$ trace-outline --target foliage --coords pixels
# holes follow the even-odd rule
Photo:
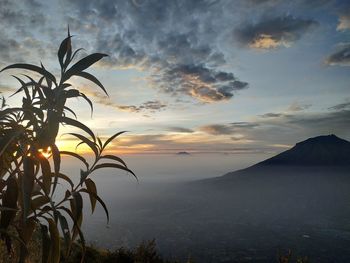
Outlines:
[[[119,248],[113,251],[102,251],[91,246],[87,246],[85,257],[85,263],[116,263],[114,262],[123,263],[179,263],[179,261],[172,261],[163,259],[159,254],[156,248],[156,244],[155,239],[147,242],[143,242],[138,246],[135,249]],[[74,263],[79,262],[79,258],[81,257],[81,252],[77,250],[75,254],[73,250],[73,255],[68,259],[67,263]],[[192,260],[187,262],[193,262]]]
[[[64,237],[66,255],[68,255],[74,240],[79,237],[84,252],[84,238],[81,228],[83,217],[83,194],[88,194],[93,212],[98,201],[102,205],[109,220],[107,207],[97,193],[96,186],[90,175],[98,169],[107,168],[114,168],[123,170],[136,176],[118,156],[103,154],[106,147],[123,132],[117,133],[104,142],[91,131],[88,127],[78,120],[74,111],[65,105],[69,99],[80,97],[87,101],[93,112],[93,104],[87,96],[72,85],[69,81],[72,77],[79,77],[87,79],[97,85],[107,95],[107,91],[98,79],[85,70],[107,55],[96,53],[87,56],[72,65],[73,60],[81,49],[72,52],[71,37],[68,29],[68,36],[62,41],[57,54],[61,70],[60,81],[42,65],[38,66],[30,64],[15,64],[8,66],[1,70],[19,69],[30,71],[39,77],[35,78],[25,74],[21,77],[12,76],[19,81],[21,86],[14,94],[23,93],[22,107],[8,107],[3,97],[0,112],[0,188],[1,214],[0,225],[1,237],[5,242],[9,253],[13,248],[13,241],[17,240],[20,245],[20,257],[19,262],[24,262],[28,254],[27,245],[36,227],[41,230],[42,238],[42,262],[58,263],[60,259],[60,235]],[[82,156],[74,152],[59,150],[56,144],[56,139],[61,125],[73,126],[82,132],[69,134],[80,140],[79,144],[86,144],[95,156],[91,164]],[[61,172],[61,158],[64,154],[77,159],[83,163],[84,168],[80,173],[80,181],[75,185],[69,176]],[[55,196],[57,184],[62,183],[66,188],[65,194],[60,201]],[[11,233],[10,228],[14,228],[16,233]]]

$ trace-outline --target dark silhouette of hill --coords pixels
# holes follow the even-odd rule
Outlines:
[[[350,142],[333,135],[328,135],[324,136],[319,136],[305,140],[296,144],[294,147],[279,154],[249,167],[241,170],[230,172],[222,176],[210,179],[202,180],[205,183],[223,183],[221,184],[229,183],[230,179],[251,180],[256,177],[263,177],[265,178],[271,176],[284,176],[291,175],[295,176],[326,175],[347,175],[350,170]]]
[[[304,141],[298,143],[292,148],[273,157],[259,163],[258,165],[277,165],[310,166],[337,166],[350,165],[350,142],[340,138],[334,135],[328,135],[324,136],[320,136],[308,139]]]

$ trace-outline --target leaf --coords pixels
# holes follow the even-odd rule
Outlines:
[[[107,56],[106,54],[96,53],[89,55],[79,61],[72,66],[65,74],[62,82],[64,82],[70,78],[70,77],[79,73],[88,68],[95,63],[104,57]]]
[[[83,71],[74,75],[87,79],[88,80],[89,80],[97,85],[103,90],[105,94],[109,97],[109,95],[106,90],[102,84],[96,77],[89,73]]]
[[[2,198],[2,205],[5,207],[15,209],[17,208],[18,188],[17,182],[15,177],[14,176],[10,176],[6,181],[7,187],[6,191],[3,193]],[[16,211],[6,210],[2,210],[1,213],[0,225],[0,229],[7,229],[7,228],[11,222],[15,217],[16,213]]]
[[[60,224],[64,239],[66,247],[66,249],[67,253],[68,253],[71,240],[71,237],[69,228],[68,223],[65,217],[58,211],[56,211]]]
[[[5,151],[6,151],[8,146],[12,143],[15,138],[25,132],[22,130],[18,130],[12,133],[7,134],[0,139],[0,156],[2,156]]]
[[[79,234],[79,230],[82,222],[83,216],[82,212],[83,206],[83,200],[81,194],[78,192],[74,192],[72,193],[73,199],[70,200],[71,209],[73,217],[74,217],[75,223],[73,227],[73,234],[72,239],[74,240],[77,235]]]
[[[105,168],[113,168],[120,169],[126,171],[130,173],[138,180],[135,174],[129,169],[121,165],[113,163],[102,163],[104,164],[99,164],[94,167],[93,170],[94,171],[98,169]]]
[[[84,163],[87,169],[89,169],[89,165],[86,160],[85,158],[78,154],[73,152],[67,151],[60,151],[61,154],[65,155],[69,155],[78,159]]]
[[[80,181],[79,185],[83,186],[82,185],[83,183],[86,179],[90,173],[90,172],[89,170],[85,171],[81,169],[80,170]]]
[[[49,263],[50,252],[51,248],[51,240],[48,233],[48,228],[46,225],[40,224],[41,229],[42,245],[42,263]]]
[[[73,222],[74,223],[73,228],[79,235],[82,246],[83,254],[82,258],[84,257],[85,253],[85,239],[83,234],[81,230],[79,225],[80,225],[75,218],[72,212],[72,211],[67,208],[63,206],[59,206],[61,207],[56,208],[64,211],[69,215]],[[74,234],[71,240],[73,240],[75,239]]]
[[[67,124],[68,125],[76,127],[84,131],[90,135],[93,139],[94,141],[96,140],[95,137],[94,133],[85,125],[78,121],[67,117],[61,117],[61,121]]]
[[[89,193],[93,193],[94,194],[89,194],[91,206],[92,213],[94,212],[96,204],[96,200],[95,195],[97,195],[97,191],[95,183],[90,179],[89,178],[85,180],[85,184]]]
[[[42,156],[38,156],[38,158],[40,162],[42,172],[43,176],[43,181],[44,191],[47,195],[50,193],[51,183],[51,178],[52,180],[51,173],[51,169],[49,161],[43,156],[41,155]]]
[[[74,111],[69,108],[65,106],[64,105],[64,110],[65,110],[71,113],[75,118],[76,120],[77,118],[77,116]]]
[[[32,84],[30,83],[26,83],[22,80],[16,76],[11,75],[13,76],[12,77],[16,78],[21,84],[22,85],[20,89],[19,89],[14,93],[11,95],[11,97],[23,90],[24,90],[27,98],[28,99],[30,100],[31,99],[28,88],[26,88]]]
[[[56,144],[52,144],[51,147],[52,155],[54,163],[54,170],[55,174],[53,187],[52,194],[54,194],[57,184],[58,180],[58,176],[60,169],[61,159],[59,150]]]
[[[126,163],[120,158],[116,156],[112,155],[104,155],[99,158],[104,159],[109,159],[114,160],[121,163],[126,167],[127,167]]]
[[[34,172],[34,160],[30,157],[25,157],[23,163],[23,168],[22,187],[23,209],[23,215],[24,221],[26,221],[29,214],[31,201],[32,192],[33,190],[35,177]]]
[[[98,154],[98,149],[95,143],[84,136],[80,134],[72,133],[68,133],[71,135],[76,137],[81,140],[81,141],[89,146],[94,152],[96,157],[97,157],[99,153]]]
[[[42,68],[31,64],[17,63],[18,64],[13,64],[6,67],[1,70],[0,72],[2,72],[9,69],[23,69],[33,71],[38,73],[53,81],[56,85],[57,86],[56,77],[49,72]]]
[[[71,37],[69,34],[61,43],[57,54],[60,65],[62,70],[64,70],[64,57],[67,53],[70,48],[71,51]],[[69,59],[68,56],[67,56],[68,60]]]
[[[58,232],[57,226],[54,220],[50,218],[47,219],[47,220],[49,224],[49,228],[51,243],[51,259],[50,263],[59,263],[60,259],[60,243],[59,230]]]
[[[122,131],[120,132],[119,132],[115,134],[108,139],[107,140],[104,144],[102,149],[103,149],[112,141],[117,137],[122,134],[128,131]]]
[[[92,102],[84,93],[80,93],[80,96],[85,99],[88,103],[90,107],[91,111],[91,117],[93,114],[93,103]]]
[[[42,206],[50,202],[50,198],[46,196],[38,196],[40,197],[34,198],[31,202],[31,209],[34,211],[38,209]]]
[[[68,182],[72,189],[74,186],[73,181],[66,175],[62,173],[56,173],[58,174],[54,173],[51,173],[51,176],[55,177],[56,175],[59,179],[60,178],[66,181],[67,182]]]
[[[67,90],[66,93],[66,97],[68,98],[72,98],[80,96],[80,92],[78,90],[74,89],[69,89],[71,90]]]
[[[89,190],[82,188],[84,189],[80,189],[79,192],[84,192],[90,195],[93,195],[96,200],[101,204],[106,214],[107,220],[107,224],[109,221],[109,213],[106,205],[102,199],[96,194],[92,192],[89,191]]]
[[[100,150],[102,149],[103,144],[100,138],[98,136],[97,139]]]

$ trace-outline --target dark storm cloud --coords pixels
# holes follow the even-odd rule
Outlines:
[[[347,44],[341,44],[336,52],[330,55],[325,61],[327,65],[332,65],[349,66],[350,64],[350,43],[345,43]]]
[[[97,2],[80,1],[70,3],[79,13],[79,24],[83,21],[93,21],[97,35],[96,39],[98,50],[108,53],[110,57],[100,64],[101,66],[119,68],[132,67],[150,72],[150,82],[161,91],[173,94],[186,94],[200,101],[208,103],[230,99],[235,91],[248,87],[247,83],[236,78],[231,71],[222,69],[226,64],[225,56],[218,44],[218,40],[222,35],[219,22],[222,5],[215,1],[209,0],[187,1],[180,0],[167,2],[150,0],[138,1],[110,1],[104,0]]]
[[[298,40],[311,28],[319,24],[315,21],[310,19],[303,19],[294,17],[290,15],[278,17],[270,18],[263,18],[260,22],[251,24],[249,23],[235,29],[234,35],[239,42],[243,45],[251,48],[262,49],[272,49],[277,48],[281,46],[285,46],[287,47],[293,43]]]

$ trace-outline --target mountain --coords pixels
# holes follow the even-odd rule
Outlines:
[[[176,153],[178,155],[190,155],[190,153],[185,151],[181,151]]]
[[[327,135],[310,138],[298,143],[294,147],[279,154],[249,167],[241,170],[231,172],[219,177],[203,180],[204,183],[209,185],[213,183],[216,184],[224,185],[228,183],[227,187],[232,182],[237,183],[237,180],[249,180],[261,178],[265,179],[270,176],[298,176],[302,175],[329,176],[330,174],[335,175],[347,175],[350,171],[350,142],[333,135]]]
[[[337,166],[350,165],[350,142],[340,138],[334,135],[328,135],[324,136],[320,136],[308,139],[304,141],[298,143],[292,148],[273,157],[259,163],[258,166],[268,165],[307,166]]]

